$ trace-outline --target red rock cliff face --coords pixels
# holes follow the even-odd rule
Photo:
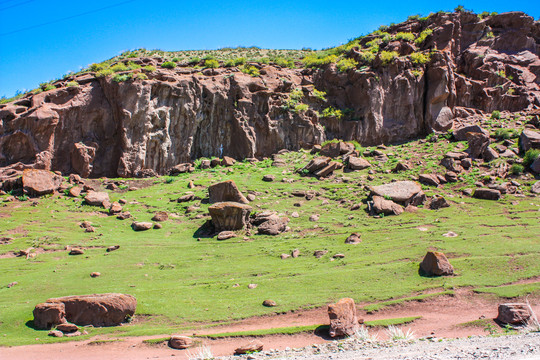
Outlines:
[[[198,70],[190,68],[160,69],[149,74],[149,80],[130,80],[118,83],[108,78],[97,78],[91,73],[75,77],[79,87],[64,87],[34,95],[0,106],[0,166],[16,169],[31,167],[79,173],[84,176],[137,176],[146,168],[162,174],[174,165],[201,157],[229,155],[236,158],[265,157],[284,148],[293,150],[319,143],[329,138],[354,139],[365,145],[405,141],[435,131],[444,131],[474,115],[481,116],[494,110],[522,111],[540,107],[540,23],[522,13],[506,13],[482,19],[470,13],[434,14],[426,21],[410,21],[388,28],[390,33],[411,32],[417,35],[427,28],[434,31],[421,45],[403,41],[393,41],[381,45],[385,51],[396,51],[401,56],[387,65],[377,56],[370,66],[339,73],[334,63],[319,69],[290,69],[260,64],[261,77],[251,77],[235,68]],[[283,106],[291,90],[301,88],[311,109],[300,113],[284,110]],[[346,119],[322,118],[317,112],[330,105],[348,111]],[[433,50],[428,64],[415,65],[407,55],[427,49]],[[327,102],[323,104],[310,94],[313,87],[327,92]],[[159,65],[159,58],[134,59],[138,63]],[[359,56],[359,48],[352,48],[349,57]],[[374,37],[366,36],[360,43],[366,43]]]

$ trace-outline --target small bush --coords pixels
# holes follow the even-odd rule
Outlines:
[[[523,165],[517,163],[513,163],[509,170],[511,174],[515,175],[519,175],[523,173],[525,168],[524,167]]]
[[[52,85],[53,84],[49,84],[44,87],[46,88],[43,88],[43,91],[47,91],[56,89],[56,86]]]
[[[421,17],[421,15],[417,14],[416,15],[412,15],[408,16],[407,20],[419,20]]]
[[[336,64],[339,71],[342,72],[348,71],[348,70],[356,68],[358,64],[358,62],[353,59],[347,58],[341,60]]]
[[[359,57],[362,62],[365,63],[369,64],[372,63],[375,58],[376,55],[370,52],[365,52],[363,51],[359,53]]]
[[[219,62],[217,60],[213,59],[209,59],[205,60],[204,66],[207,68],[219,68]]]
[[[128,67],[123,63],[118,63],[109,68],[114,72],[118,72],[127,71],[128,69]]]
[[[188,65],[195,65],[199,63],[200,63],[201,59],[198,57],[193,57],[188,60]]]
[[[154,66],[150,65],[143,67],[142,69],[147,72],[152,72],[156,70],[156,68]]]
[[[294,60],[292,59],[288,59],[281,57],[277,57],[272,60],[276,65],[277,65],[281,67],[293,68],[295,67]]]
[[[523,159],[523,165],[527,167],[529,167],[540,155],[540,149],[529,149],[526,153]]]
[[[299,113],[307,111],[309,108],[310,107],[306,104],[297,104],[294,108],[294,112]]]
[[[94,63],[89,66],[89,70],[93,72],[96,72],[104,69],[107,68],[107,65],[102,63]]]
[[[144,80],[148,80],[148,76],[144,73],[138,73],[137,75],[136,73],[135,79]]]
[[[500,140],[503,140],[515,138],[519,137],[519,132],[515,129],[497,129],[495,132],[494,137]]]
[[[500,119],[500,111],[496,110],[494,110],[491,115],[491,118],[494,119]]]
[[[177,63],[181,61],[181,59],[177,57],[174,57],[172,60],[172,61]]]
[[[410,55],[410,57],[412,62],[417,65],[421,65],[425,64],[430,61],[430,56],[419,52],[415,52]]]
[[[414,69],[410,71],[412,72],[411,73],[417,78],[423,75],[423,71],[415,69]]]
[[[76,81],[71,81],[67,83],[66,82],[66,87],[78,87],[79,85],[80,84]]]
[[[246,63],[246,59],[243,57],[239,57],[241,58],[230,59],[225,62],[224,66],[227,67],[231,67],[243,65]]]
[[[416,37],[415,44],[418,46],[422,45],[423,43],[429,35],[430,36],[433,32],[433,30],[431,29],[425,29],[425,30],[421,32],[417,38]]]
[[[413,33],[407,32],[399,32],[395,35],[395,39],[397,40],[401,40],[409,42],[413,42],[415,40],[415,36]]]
[[[246,65],[248,66],[242,66],[240,70],[241,70],[241,72],[249,75],[253,77],[257,77],[260,76],[260,72],[259,71],[256,67],[251,65]]]
[[[315,87],[313,90],[313,96],[320,100],[324,102],[326,101],[326,92],[317,90]]]
[[[322,116],[326,118],[334,117],[339,120],[342,118],[343,114],[343,113],[340,109],[336,109],[333,107],[327,107],[329,108],[325,108],[322,113]]]
[[[491,31],[487,33],[486,34],[486,38],[494,38],[495,36],[493,32]]]
[[[163,63],[162,62],[161,67],[169,69],[173,69],[177,66],[176,63],[175,63],[171,61],[168,61]]]
[[[337,61],[338,57],[335,55],[324,55],[322,56],[314,54],[310,54],[301,60],[305,67],[321,67],[323,66]]]
[[[304,94],[302,90],[303,89],[297,88],[290,93],[290,99],[297,101],[299,101],[303,98]]]
[[[133,75],[134,74],[128,73],[124,74],[115,74],[112,78],[113,81],[118,82],[123,82],[131,79]]]
[[[396,51],[382,51],[380,55],[380,59],[381,59],[383,65],[387,65],[393,62],[399,55]]]
[[[96,77],[100,78],[102,77],[106,77],[114,73],[114,71],[112,69],[109,68],[101,70],[96,73]]]

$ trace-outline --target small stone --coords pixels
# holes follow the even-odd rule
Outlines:
[[[280,255],[281,259],[283,259],[283,260],[288,258],[292,255],[286,254],[284,254],[284,253]]]
[[[7,288],[12,288],[14,286],[18,285],[18,282],[16,281],[14,282],[12,282],[7,285]]]
[[[361,234],[359,233],[352,233],[345,241],[346,244],[351,244],[355,245],[361,243]]]
[[[263,343],[257,340],[254,340],[249,343],[245,345],[241,346],[236,349],[235,350],[235,355],[240,355],[249,353],[258,352],[263,350]]]
[[[193,344],[193,339],[189,337],[185,336],[177,335],[172,335],[168,342],[168,346],[175,349],[186,349],[192,346]]]
[[[257,284],[249,284],[248,287],[250,289],[254,289],[259,285]]]
[[[248,194],[246,197],[248,201],[252,202],[253,201],[257,198],[256,197],[254,194]]]
[[[159,223],[157,223],[153,225],[153,229],[162,229],[163,225]]]
[[[134,231],[143,231],[151,229],[153,225],[153,223],[149,222],[133,222],[131,226]]]
[[[271,300],[264,300],[263,302],[263,306],[268,307],[273,307],[277,306],[277,303],[275,301]]]
[[[58,330],[51,330],[48,334],[48,336],[57,337],[62,337],[64,336],[63,332],[62,332]]]
[[[109,213],[112,214],[117,214],[121,212],[122,210],[122,206],[117,202],[113,202],[110,207],[109,209]]]
[[[161,222],[169,220],[168,219],[168,213],[164,211],[158,211],[160,212],[156,212],[152,218],[152,222],[153,221]]]
[[[56,330],[58,330],[64,333],[74,333],[78,331],[79,330],[77,326],[77,325],[70,323],[61,323],[63,324],[59,324],[56,326]]]
[[[217,235],[217,239],[220,240],[225,240],[236,237],[237,236],[235,232],[231,231],[222,231]]]
[[[101,276],[101,273],[97,272],[93,272],[89,275],[93,278]]]
[[[120,246],[119,245],[115,245],[113,246],[109,246],[106,250],[107,252],[111,252],[116,250],[119,249]]]
[[[314,222],[318,221],[320,217],[321,216],[317,214],[313,214],[315,215],[311,215],[309,218],[309,221]]]
[[[84,254],[84,251],[82,249],[76,248],[74,248],[70,250],[69,255],[80,255]]]
[[[450,231],[444,234],[443,235],[443,236],[448,237],[456,237],[459,235],[452,231]]]
[[[343,254],[337,254],[333,255],[333,258],[336,259],[340,259],[345,258],[345,255]]]
[[[299,217],[299,213],[295,211],[295,213],[294,211],[291,215],[292,218],[298,218]]]
[[[326,250],[316,250],[313,255],[317,258],[320,258],[329,252]]]
[[[298,249],[294,249],[291,253],[291,255],[293,258],[297,258],[300,254],[300,251]]]
[[[273,182],[275,180],[275,176],[273,175],[264,175],[262,179],[263,181],[268,182]]]
[[[122,220],[124,220],[130,218],[131,216],[130,212],[126,212],[128,211],[124,212],[123,212],[117,215],[117,219]]]

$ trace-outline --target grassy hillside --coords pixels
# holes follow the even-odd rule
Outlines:
[[[281,155],[288,167],[272,167],[269,159],[253,164],[241,162],[230,168],[198,169],[192,174],[130,181],[140,189],[134,191],[120,190],[109,192],[112,200],[127,199],[125,207],[138,221],[149,221],[155,211],[166,211],[173,214],[161,229],[135,233],[131,228],[131,220],[121,221],[94,207],[83,205],[81,200],[56,195],[33,200],[5,203],[0,210],[0,235],[14,237],[12,244],[0,245],[0,335],[0,345],[15,345],[68,340],[49,338],[46,331],[37,331],[31,328],[32,311],[35,305],[51,297],[78,294],[120,292],[134,295],[139,300],[134,322],[123,327],[88,329],[89,336],[102,333],[141,335],[167,333],[190,327],[204,326],[252,316],[319,306],[346,296],[364,303],[416,294],[428,289],[434,289],[441,292],[464,286],[493,287],[540,275],[539,200],[527,191],[535,180],[529,174],[520,178],[526,197],[507,195],[500,201],[484,201],[462,196],[458,190],[472,185],[478,175],[466,175],[457,183],[438,188],[424,187],[426,194],[441,194],[451,202],[452,207],[434,211],[420,208],[418,212],[380,218],[368,217],[363,201],[368,197],[364,186],[381,184],[394,179],[407,179],[419,173],[437,169],[437,155],[464,144],[440,140],[436,142],[417,141],[381,150],[390,157],[387,163],[374,163],[375,180],[367,181],[368,170],[336,174],[335,178],[321,180],[301,176],[294,171],[306,164],[313,155],[303,151]],[[296,210],[300,216],[290,220],[291,230],[274,237],[238,232],[238,237],[224,241],[200,236],[198,230],[205,223],[208,205],[198,201],[180,204],[172,201],[189,191],[202,198],[207,197],[207,185],[226,179],[233,179],[244,193],[253,192],[258,196],[251,204],[255,211],[274,210],[289,215]],[[456,276],[432,278],[418,276],[418,265],[428,248],[444,251],[455,268]],[[414,169],[396,174],[390,173],[398,159],[426,159]],[[11,252],[32,246],[41,249],[36,258],[12,257]],[[312,200],[291,196],[293,190],[313,190],[319,194]],[[357,245],[348,245],[343,242],[352,232],[361,232],[363,242]],[[70,256],[64,248],[69,245],[86,247],[84,256]],[[87,220],[96,227],[96,233],[85,233],[78,223]],[[282,260],[279,255],[299,248],[301,257]],[[279,304],[274,309],[261,306],[264,299],[273,299]],[[314,250],[329,250],[320,260],[313,256]],[[267,174],[276,175],[276,182],[263,182],[262,177]],[[107,254],[105,247],[120,244],[119,250]],[[317,222],[308,221],[313,213],[321,216]],[[186,214],[186,207],[194,205],[200,208]],[[103,274],[96,279],[89,276],[94,270]],[[352,204],[361,204],[361,210],[350,211]],[[337,253],[346,254],[344,259],[331,259]],[[449,231],[457,233],[457,237],[442,236]],[[197,188],[190,190],[187,186],[191,179]],[[259,284],[256,289],[247,289],[249,283]],[[9,288],[5,285],[15,281],[19,284]]]

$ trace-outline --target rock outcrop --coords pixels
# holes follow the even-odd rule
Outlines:
[[[353,299],[349,298],[343,298],[336,303],[328,305],[328,311],[330,322],[329,334],[331,337],[352,336],[359,328],[359,323],[358,321],[356,307]]]
[[[200,70],[185,66],[168,69],[160,67],[164,59],[156,57],[132,58],[117,61],[157,66],[157,70],[146,73],[147,79],[136,77],[118,83],[109,76],[97,78],[92,71],[54,82],[55,89],[27,95],[10,103],[0,105],[0,166],[11,172],[32,168],[80,174],[84,177],[128,177],[165,173],[179,164],[187,164],[200,157],[262,158],[283,149],[295,150],[319,144],[327,139],[355,140],[364,146],[404,141],[435,131],[445,131],[457,124],[470,124],[470,118],[485,116],[493,111],[525,111],[540,107],[540,90],[538,79],[540,72],[540,25],[534,18],[518,11],[483,17],[464,11],[452,13],[437,12],[425,20],[411,20],[388,27],[387,33],[410,32],[417,40],[424,34],[423,41],[394,40],[379,43],[380,51],[394,52],[398,55],[388,63],[378,53],[367,65],[362,57],[367,43],[375,39],[375,35],[364,36],[346,52],[346,56],[360,62],[357,70],[340,71],[334,62],[318,68],[290,69],[275,65],[257,64],[261,76],[252,77],[235,67]],[[291,91],[297,87],[306,95],[307,111],[289,111],[284,106]],[[327,93],[324,104],[309,98],[313,86]],[[319,115],[329,106],[346,111],[344,117]],[[410,55],[430,52],[425,61],[414,61]],[[333,144],[328,150],[342,154],[351,147],[335,149]],[[68,81],[77,81],[80,86],[66,86]]]

